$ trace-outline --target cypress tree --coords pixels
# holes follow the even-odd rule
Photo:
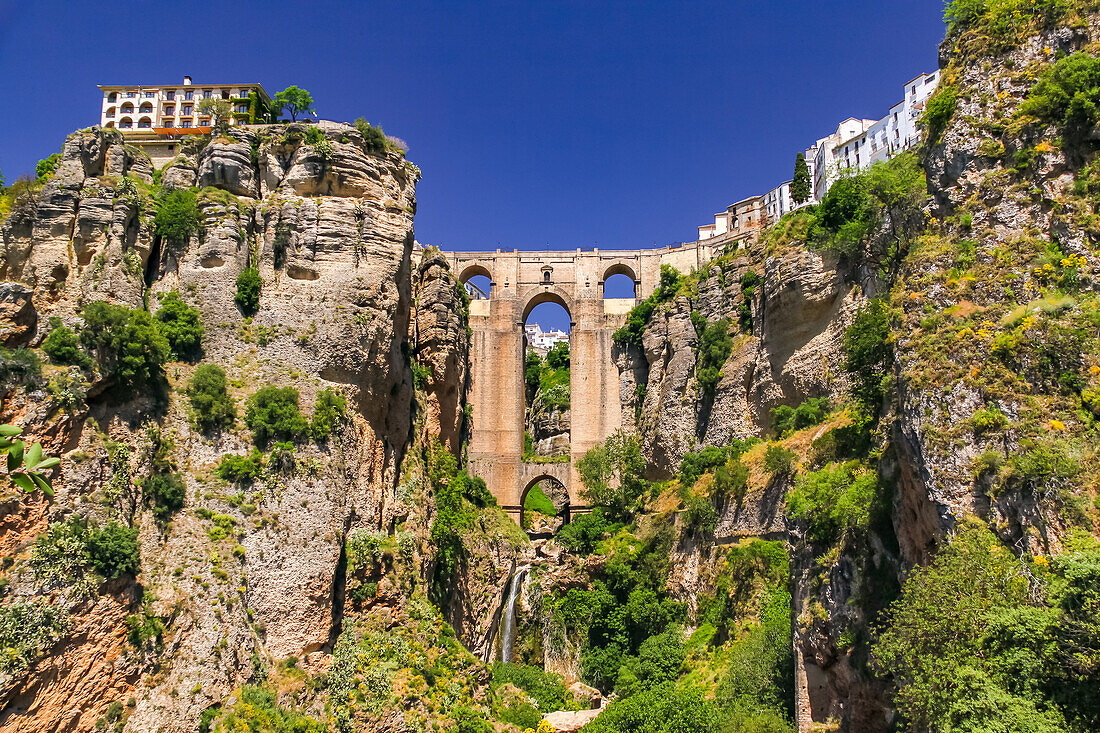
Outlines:
[[[794,175],[790,188],[792,198],[796,203],[801,204],[810,198],[810,178],[807,164],[803,153],[797,153]]]

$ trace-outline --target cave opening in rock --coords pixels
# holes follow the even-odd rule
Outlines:
[[[539,463],[568,462],[570,454],[570,343],[571,317],[563,302],[548,293],[545,297],[529,305],[524,320],[524,460]]]

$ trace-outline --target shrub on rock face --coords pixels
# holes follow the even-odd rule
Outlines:
[[[179,473],[156,473],[146,479],[143,488],[146,501],[151,505],[154,516],[160,524],[166,523],[174,513],[183,507],[185,500],[186,488],[183,480]]]
[[[232,397],[228,394],[225,370],[216,365],[206,364],[198,367],[188,384],[187,391],[197,424],[202,430],[207,430],[232,426],[236,419],[236,410]]]
[[[298,440],[308,432],[309,425],[299,408],[299,392],[295,387],[262,387],[249,400],[245,417],[246,423],[252,432],[256,445],[265,446],[272,440]]]
[[[199,350],[204,333],[204,328],[201,322],[199,310],[183,301],[177,293],[171,292],[161,300],[161,307],[155,315],[159,328],[168,341],[174,356],[178,359],[186,359],[194,356]]]
[[[310,428],[313,438],[318,441],[323,441],[333,432],[340,421],[344,420],[346,413],[346,399],[334,390],[326,388],[318,393]]]
[[[51,331],[42,344],[42,348],[53,363],[61,365],[76,365],[88,370],[92,365],[92,361],[85,352],[81,349],[80,338],[72,329],[62,325],[59,318],[54,317],[50,319]]]
[[[241,272],[236,281],[237,292],[235,297],[235,301],[245,315],[250,316],[254,315],[258,310],[260,294],[262,289],[263,282],[257,270],[253,268],[248,268]]]
[[[170,353],[169,341],[160,333],[148,312],[111,304],[104,301],[94,301],[84,308],[85,327],[81,331],[80,340],[85,349],[96,359],[101,373],[117,387],[133,389],[142,387],[162,376],[162,368]]]
[[[236,485],[244,485],[251,484],[261,474],[263,463],[263,455],[254,448],[249,455],[224,455],[216,469],[219,477],[224,480]]]
[[[104,528],[92,530],[88,537],[88,550],[95,572],[107,579],[111,579],[125,575],[136,576],[140,570],[140,553],[137,538],[138,532],[137,528],[129,528],[111,520]]]
[[[178,190],[170,192],[159,202],[154,220],[155,232],[165,240],[170,247],[181,248],[186,245],[191,235],[200,231],[200,220],[196,194],[188,190]]]

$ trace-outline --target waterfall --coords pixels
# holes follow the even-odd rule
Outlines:
[[[523,580],[527,572],[527,568],[521,568],[513,575],[509,595],[505,609],[502,645],[502,661],[507,663],[512,661],[512,649],[515,632],[515,603],[522,585]]]

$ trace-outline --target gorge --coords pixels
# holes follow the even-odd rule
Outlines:
[[[250,125],[194,136],[160,169],[119,131],[94,127],[69,134],[52,174],[1,191],[0,384],[2,419],[61,463],[47,472],[53,495],[4,482],[0,501],[0,731],[28,731],[392,731],[652,733],[771,731],[1084,731],[1100,729],[1100,513],[1096,435],[1100,409],[1100,111],[1100,7],[1094,2],[956,2],[939,56],[943,79],[923,114],[924,145],[838,180],[819,204],[793,211],[756,234],[643,250],[445,252],[414,239],[420,169],[368,127],[329,122]],[[541,382],[528,380],[524,325],[533,308],[553,301],[569,313],[567,455],[531,457],[528,405]],[[604,283],[615,274],[635,281],[635,298],[604,298]],[[523,515],[536,486],[547,512],[536,528]],[[471,300],[464,283],[487,276],[489,297]]]

